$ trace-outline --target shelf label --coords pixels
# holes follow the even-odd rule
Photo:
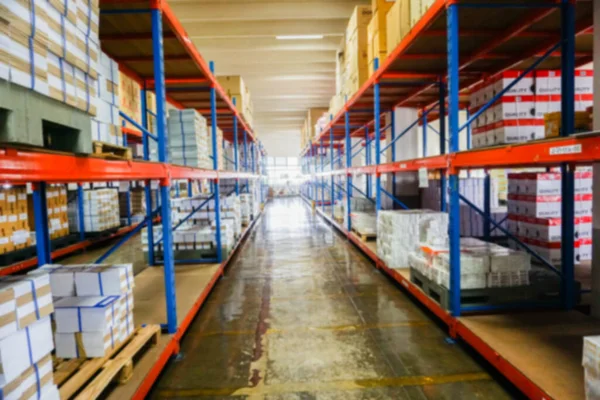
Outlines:
[[[421,167],[423,168],[419,168],[418,172],[419,180],[419,188],[428,188],[429,186],[428,172],[427,168]]]
[[[550,152],[549,150],[550,155],[558,155],[573,154],[577,154],[582,152],[582,145],[580,144],[575,144],[577,145],[559,146],[550,148]]]

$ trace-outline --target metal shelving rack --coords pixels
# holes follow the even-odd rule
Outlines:
[[[215,207],[217,255],[211,262],[220,266],[183,318],[178,319],[177,310],[170,199],[171,184],[176,180],[210,180],[215,204],[220,202],[220,181],[235,180],[235,192],[239,194],[241,189],[240,181],[258,180],[263,194],[262,158],[266,153],[250,127],[227,96],[215,77],[213,63],[207,64],[198,52],[165,0],[100,0],[100,37],[102,50],[118,62],[121,71],[139,83],[142,89],[141,125],[121,112],[121,116],[133,124],[137,129],[123,128],[123,133],[132,140],[143,142],[145,160],[112,161],[91,157],[62,153],[23,150],[11,148],[0,148],[0,181],[13,184],[32,183],[34,204],[37,258],[17,264],[3,270],[2,275],[53,262],[52,257],[61,257],[99,242],[87,240],[51,254],[46,209],[46,185],[53,183],[77,183],[80,192],[82,182],[145,181],[147,217],[140,224],[122,229],[108,238],[123,237],[97,261],[100,262],[145,226],[150,226],[148,230],[148,243],[154,243],[151,225],[160,217],[164,252],[163,267],[167,323],[161,324],[169,339],[135,391],[133,398],[144,398],[170,357],[179,351],[179,341],[236,250],[252,228],[258,216],[245,231],[226,259],[221,251],[220,224],[220,207]],[[206,115],[212,130],[213,169],[203,169],[167,164],[166,101],[179,108],[193,108]],[[217,124],[223,131],[223,139],[233,144],[235,152],[233,171],[218,170],[216,130]],[[156,95],[156,133],[148,132],[145,90],[153,90]],[[159,181],[160,208],[153,211],[150,193],[151,181]],[[158,149],[158,162],[148,161],[150,140],[156,141]],[[149,245],[149,265],[155,265],[153,246]],[[239,141],[243,150],[243,163],[238,160]],[[244,139],[239,138],[241,128]]]
[[[317,212],[341,231],[394,280],[398,282],[449,326],[451,336],[463,338],[531,398],[553,398],[546,390],[500,354],[471,330],[461,314],[501,311],[493,307],[460,307],[460,201],[464,202],[484,217],[486,237],[496,224],[490,217],[489,174],[486,173],[485,207],[482,211],[468,202],[459,192],[459,172],[465,170],[561,166],[563,180],[562,219],[569,221],[574,219],[574,166],[595,163],[600,159],[600,134],[574,135],[575,93],[574,76],[575,67],[592,61],[592,2],[563,0],[502,1],[436,0],[380,67],[375,59],[375,72],[347,102],[342,109],[302,152],[304,173],[312,177],[303,187],[303,196],[317,208]],[[396,173],[423,169],[441,171],[441,210],[449,212],[450,264],[450,310],[446,311],[410,281],[408,276],[386,266],[371,246],[352,233],[349,199],[357,193],[371,199],[370,186],[365,194],[353,185],[353,176],[366,175],[368,181],[375,178],[374,204],[379,212],[383,196],[387,196],[400,208],[408,207],[381,186],[382,174],[391,174],[394,190]],[[560,69],[562,74],[562,138],[459,152],[459,136],[472,122],[524,76],[534,69]],[[430,118],[439,118],[440,155],[397,161],[394,144],[407,132],[420,123],[425,131]],[[522,74],[488,103],[472,114],[467,110],[467,123],[459,125],[459,111],[466,106],[464,97],[470,87],[507,69],[523,70]],[[571,311],[576,296],[574,270],[574,229],[572,224],[562,224],[561,302],[556,307]],[[339,225],[325,209],[324,193],[328,189],[333,201],[337,191],[347,195],[347,226]],[[398,107],[421,109],[420,117],[402,133],[395,135],[394,110]],[[352,167],[352,158],[362,150],[354,151],[351,138],[362,138],[363,147],[375,146],[375,160],[368,159],[365,166]],[[345,148],[345,168],[334,168],[333,146],[338,143]],[[380,149],[382,134],[390,128],[390,144]],[[381,154],[391,145],[391,160],[381,164]],[[391,124],[384,127],[382,117],[390,111]],[[329,167],[322,162],[329,148]]]

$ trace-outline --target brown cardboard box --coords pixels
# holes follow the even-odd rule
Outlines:
[[[386,46],[390,49],[394,49],[409,32],[411,28],[410,13],[411,0],[397,0],[389,11],[386,17],[386,23],[387,33]]]
[[[415,26],[420,20],[425,13],[429,8],[436,0],[410,0],[411,4],[410,5],[410,23],[411,27]]]
[[[328,108],[310,108],[307,113],[307,117],[306,121],[309,138],[311,140],[315,138],[319,132],[315,132],[315,125],[319,119],[323,114],[328,112]]]
[[[372,0],[371,3],[371,8],[373,13],[374,13],[382,8],[386,8],[386,13],[392,6],[396,0]]]
[[[346,30],[346,39],[348,40],[357,29],[362,29],[366,30],[371,19],[373,14],[371,8],[368,6],[356,6],[351,16],[348,24]]]

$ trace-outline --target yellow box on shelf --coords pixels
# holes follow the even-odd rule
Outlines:
[[[560,137],[562,129],[561,112],[553,112],[544,115],[545,135],[546,138]],[[586,111],[575,112],[575,132],[581,132],[585,131],[590,130],[590,126],[591,122],[590,114]]]

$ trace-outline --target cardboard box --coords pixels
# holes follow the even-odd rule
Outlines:
[[[562,127],[561,112],[554,112],[552,113],[545,114],[544,119],[544,127],[545,137],[549,138],[554,137],[558,137],[562,135]],[[589,130],[591,121],[589,113],[587,112],[575,111],[575,132],[584,132]]]
[[[396,0],[371,0],[371,9],[374,14],[377,11],[382,9],[385,10],[384,14],[392,7],[395,1]]]
[[[134,284],[132,264],[123,264],[121,265],[94,265],[82,270],[77,270],[74,275],[75,279],[76,292],[78,296],[103,296],[120,295],[131,290]]]
[[[366,33],[368,25],[373,15],[373,12],[369,6],[356,6],[353,11],[346,29],[346,39],[350,38],[357,30],[361,30]]]
[[[115,312],[118,306],[119,296],[91,296],[89,297],[68,297],[55,302],[55,312],[56,332],[63,333],[88,332],[104,332],[116,323],[115,316]]]
[[[410,21],[411,16],[410,12],[411,2],[410,0],[397,0],[387,14],[386,19],[387,38],[386,43],[390,49],[394,49],[403,38],[409,33],[412,26]]]

